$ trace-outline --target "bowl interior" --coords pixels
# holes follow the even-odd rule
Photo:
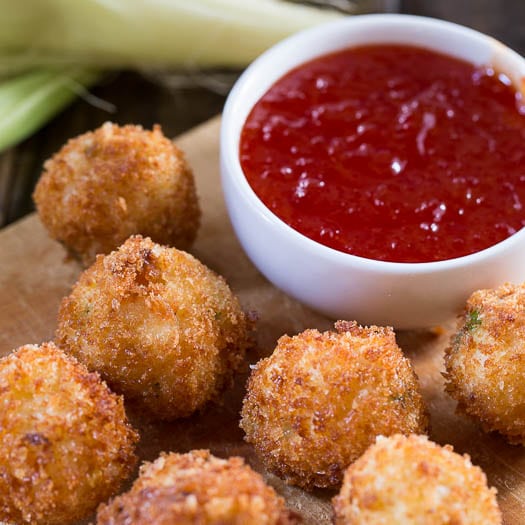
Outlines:
[[[238,154],[241,131],[253,106],[272,85],[290,70],[310,60],[328,53],[354,46],[372,44],[402,44],[419,46],[471,62],[476,65],[492,65],[510,78],[518,89],[525,90],[525,59],[493,38],[463,26],[435,19],[409,15],[388,14],[384,15],[363,15],[350,17],[301,32],[281,42],[262,55],[250,65],[235,85],[225,106],[221,136],[221,154],[235,183],[258,211],[266,215],[269,220],[288,230],[291,238],[300,237],[296,242],[305,242],[311,245],[311,249],[331,258],[361,258],[334,250],[309,239],[289,227],[268,210],[249,185],[242,170]],[[391,270],[401,273],[419,271],[426,272],[437,268],[468,264],[470,259],[474,260],[500,250],[500,245],[514,244],[525,240],[525,228],[495,245],[476,253],[454,259],[425,263],[399,263],[361,259],[368,264],[383,266],[388,265]]]

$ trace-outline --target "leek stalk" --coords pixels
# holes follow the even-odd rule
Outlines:
[[[103,70],[111,68],[192,67],[243,67],[270,46],[292,33],[342,15],[333,12],[277,0],[22,0],[15,3],[11,0],[0,0],[0,76],[3,80],[0,84],[0,150],[15,144],[38,129],[78,95],[80,91],[96,82]]]
[[[12,0],[0,0],[0,74],[8,74],[32,67],[73,65],[103,68],[148,67],[206,67],[210,66],[237,67],[244,66],[273,44],[294,32],[342,16],[335,12],[277,0],[23,0],[13,5]]]
[[[68,69],[64,70],[37,70],[25,73],[6,80],[0,83],[0,151],[28,137],[75,99],[83,90],[97,81],[100,74],[94,71],[83,69]]]

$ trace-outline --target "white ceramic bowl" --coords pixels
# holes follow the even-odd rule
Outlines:
[[[489,248],[474,254],[444,261],[424,263],[398,263],[377,261],[342,253],[311,240],[288,226],[266,207],[250,187],[242,171],[239,159],[239,141],[241,130],[252,107],[271,85],[291,69],[318,56],[351,46],[378,43],[413,44],[466,60],[477,65],[490,64],[505,74],[519,87],[525,77],[525,59],[492,38],[467,28],[439,20],[405,15],[365,15],[347,18],[299,33],[276,45],[252,63],[234,86],[224,109],[221,132],[221,168],[223,189],[233,227],[246,253],[262,273],[279,288],[318,311],[334,318],[356,320],[365,324],[391,325],[401,329],[433,326],[444,322],[458,314],[472,290],[497,286],[505,281],[520,282],[525,281],[525,229]]]

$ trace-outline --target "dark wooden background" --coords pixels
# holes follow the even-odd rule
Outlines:
[[[44,128],[20,145],[5,152],[0,157],[0,226],[10,223],[33,210],[31,195],[34,185],[40,174],[44,160],[57,151],[67,139],[85,131],[96,128],[108,119],[121,124],[135,123],[150,127],[155,123],[161,124],[167,136],[174,136],[221,112],[229,88],[240,72],[177,72],[169,77],[125,71],[109,74],[92,92],[98,97],[112,104],[116,110],[112,113],[92,106],[84,100],[78,100]],[[525,0],[401,0],[400,12],[430,16],[460,23],[494,36],[519,52],[525,55]]]

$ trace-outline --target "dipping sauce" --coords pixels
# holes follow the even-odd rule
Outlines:
[[[240,161],[249,184],[268,208],[290,226],[313,240],[340,251],[372,259],[399,262],[428,262],[449,259],[473,253],[493,245],[525,227],[525,102],[506,76],[488,67],[477,67],[463,61],[421,48],[393,45],[375,45],[348,49],[307,62],[277,81],[253,108],[243,128],[240,144]]]

